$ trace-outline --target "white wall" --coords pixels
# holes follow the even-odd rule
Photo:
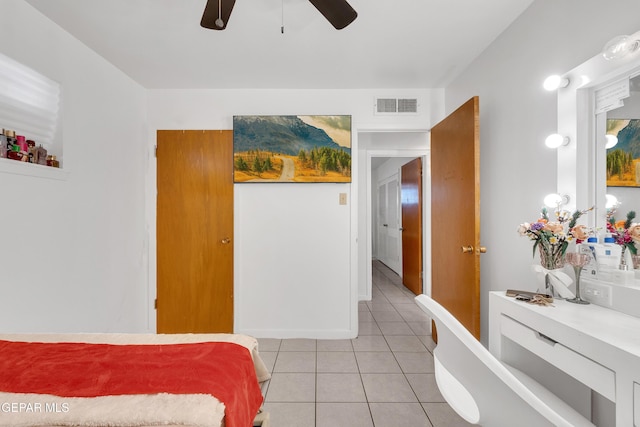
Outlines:
[[[361,205],[358,195],[359,176],[358,129],[379,130],[428,128],[430,124],[432,95],[428,90],[383,91],[385,95],[418,97],[421,107],[421,114],[405,117],[373,115],[373,101],[382,91],[364,90],[153,90],[149,92],[149,145],[155,144],[156,129],[232,129],[232,115],[259,114],[352,114],[353,184],[235,184],[235,331],[262,337],[348,338],[357,335],[359,220],[358,211]],[[151,230],[155,229],[155,164],[149,172],[148,220]],[[155,292],[155,258],[151,262],[151,292]],[[338,197],[341,192],[348,194],[348,206],[338,205]],[[155,253],[155,238],[151,238],[151,255]]]
[[[146,94],[141,87],[21,0],[3,0],[0,4],[0,52],[61,83],[64,101],[62,127],[64,151],[62,180],[0,172],[2,195],[0,203],[0,329],[4,332],[112,332],[142,332],[148,330],[147,259],[144,183],[147,153],[146,138]]]
[[[514,231],[520,223],[537,219],[544,195],[556,191],[556,154],[544,146],[544,137],[556,131],[557,113],[556,94],[542,90],[542,82],[548,75],[564,73],[597,54],[608,40],[619,34],[630,34],[640,29],[640,3],[636,0],[613,0],[605,2],[598,0],[537,0],[479,56],[463,74],[446,89],[446,110],[448,114],[472,96],[480,96],[481,181],[481,239],[488,252],[481,257],[482,335],[485,342],[487,330],[488,291],[511,288],[535,290],[537,284],[531,271],[532,257],[532,244]]]

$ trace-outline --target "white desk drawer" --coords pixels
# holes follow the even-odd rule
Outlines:
[[[500,321],[500,330],[502,335],[517,343],[526,349],[547,361],[613,402],[615,402],[615,372],[609,369],[552,339],[507,316],[502,313]]]

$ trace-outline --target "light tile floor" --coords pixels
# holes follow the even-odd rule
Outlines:
[[[432,351],[434,345],[429,334],[429,319],[413,301],[414,295],[402,285],[400,278],[382,263],[373,262],[372,302],[359,302],[359,337],[351,340],[259,339],[260,353],[273,374],[266,391],[265,408],[270,414],[272,427],[456,427],[469,425],[456,414],[443,399],[435,383]]]

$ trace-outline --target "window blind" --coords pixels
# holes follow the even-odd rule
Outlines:
[[[36,144],[53,145],[59,121],[59,115],[61,91],[60,84],[52,80],[30,68],[0,53],[0,127],[16,131],[16,134],[24,135],[28,139],[34,140]]]

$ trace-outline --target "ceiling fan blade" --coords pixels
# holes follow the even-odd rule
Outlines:
[[[334,27],[339,30],[344,28],[356,19],[357,13],[349,4],[346,0],[309,0]]]
[[[207,1],[200,25],[205,28],[216,30],[224,30],[226,27],[236,0],[207,0]]]

